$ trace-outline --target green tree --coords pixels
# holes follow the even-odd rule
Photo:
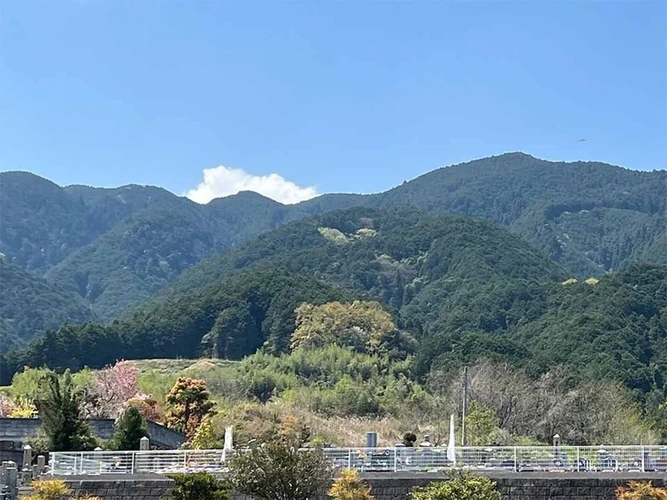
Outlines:
[[[44,380],[46,387],[46,396],[37,402],[37,406],[41,420],[41,431],[46,436],[50,451],[72,451],[91,450],[96,447],[96,442],[87,423],[82,419],[81,412],[82,392],[73,382],[71,374],[68,369],[61,378],[54,372],[46,373]]]
[[[467,471],[463,472],[453,473],[451,479],[440,482],[433,482],[424,488],[419,488],[413,491],[411,495],[411,500],[500,500],[501,496],[495,487],[495,483],[488,478],[483,476],[473,474]]]
[[[232,359],[240,359],[248,350],[248,345],[262,345],[261,332],[250,313],[250,305],[243,301],[235,301],[219,313],[211,330],[202,339],[202,344],[212,357]]]
[[[196,430],[190,446],[194,449],[214,449],[221,448],[221,443],[218,437],[215,433],[211,420],[209,418],[205,418]]]
[[[197,428],[202,420],[208,416],[212,416],[215,412],[215,402],[211,401],[209,392],[204,381],[202,380],[185,377],[179,377],[175,384],[167,395],[166,400],[169,407],[166,417],[167,424],[169,427],[185,433],[190,440],[193,437]]]
[[[470,446],[477,446],[488,445],[492,439],[492,435],[497,428],[497,419],[493,409],[482,405],[476,401],[471,401],[470,410],[466,417],[467,441]]]
[[[375,353],[379,352],[383,339],[391,332],[396,330],[391,314],[384,309],[381,304],[375,301],[355,301],[347,304],[335,301],[321,305],[301,304],[296,310],[296,321],[297,327],[292,336],[291,343],[293,349],[300,347],[320,347],[332,344],[336,344],[354,348],[360,351]]]
[[[270,442],[254,448],[230,461],[231,483],[234,489],[241,494],[260,500],[308,500],[324,490],[329,484],[333,475],[332,465],[320,450],[302,451],[283,442]]]
[[[171,494],[171,500],[229,500],[231,497],[226,483],[207,473],[201,472],[188,474],[173,474],[168,476],[176,482]]]
[[[116,430],[111,440],[111,448],[117,450],[139,450],[140,446],[140,439],[148,435],[146,422],[141,413],[136,407],[128,407],[119,417],[116,424]]]

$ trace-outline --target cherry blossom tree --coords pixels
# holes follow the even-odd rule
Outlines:
[[[0,393],[0,418],[8,418],[11,414],[13,409],[13,405],[11,401],[7,397]]]
[[[136,368],[126,361],[120,361],[96,373],[86,395],[86,412],[90,417],[109,418],[116,418],[125,407],[125,403],[138,395],[137,381],[138,375]]]

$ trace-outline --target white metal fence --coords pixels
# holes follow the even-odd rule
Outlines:
[[[353,469],[362,472],[428,471],[454,467],[481,470],[504,470],[521,472],[538,471],[599,471],[610,472],[631,471],[640,472],[667,471],[667,446],[554,447],[545,446],[541,447],[460,447],[455,450],[456,461],[447,459],[447,448],[422,448],[395,447],[391,448],[326,448],[322,451],[337,467]],[[235,452],[225,452],[221,450],[168,450],[164,451],[92,452],[51,452],[49,461],[50,473],[54,475],[105,474],[122,474],[196,472],[222,473],[226,471],[226,462]]]

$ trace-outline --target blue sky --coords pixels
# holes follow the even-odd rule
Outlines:
[[[539,157],[558,160],[599,160],[637,169],[667,168],[667,1],[498,1],[476,2],[433,0],[394,1],[320,0],[283,1],[229,0],[3,0],[0,4],[0,170],[29,170],[62,184],[79,183],[106,186],[134,183],[159,185],[181,195],[202,182],[202,171],[220,165],[245,171],[208,170],[208,193],[226,194],[238,185],[292,190],[291,195],[307,197],[316,192],[371,192],[385,189],[437,167],[509,151],[524,151]],[[290,185],[271,173],[313,190],[306,193]]]

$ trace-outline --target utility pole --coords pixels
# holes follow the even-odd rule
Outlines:
[[[466,447],[466,424],[467,402],[468,380],[468,368],[469,367],[465,366],[463,371],[462,394],[462,412],[461,435],[461,445]]]

